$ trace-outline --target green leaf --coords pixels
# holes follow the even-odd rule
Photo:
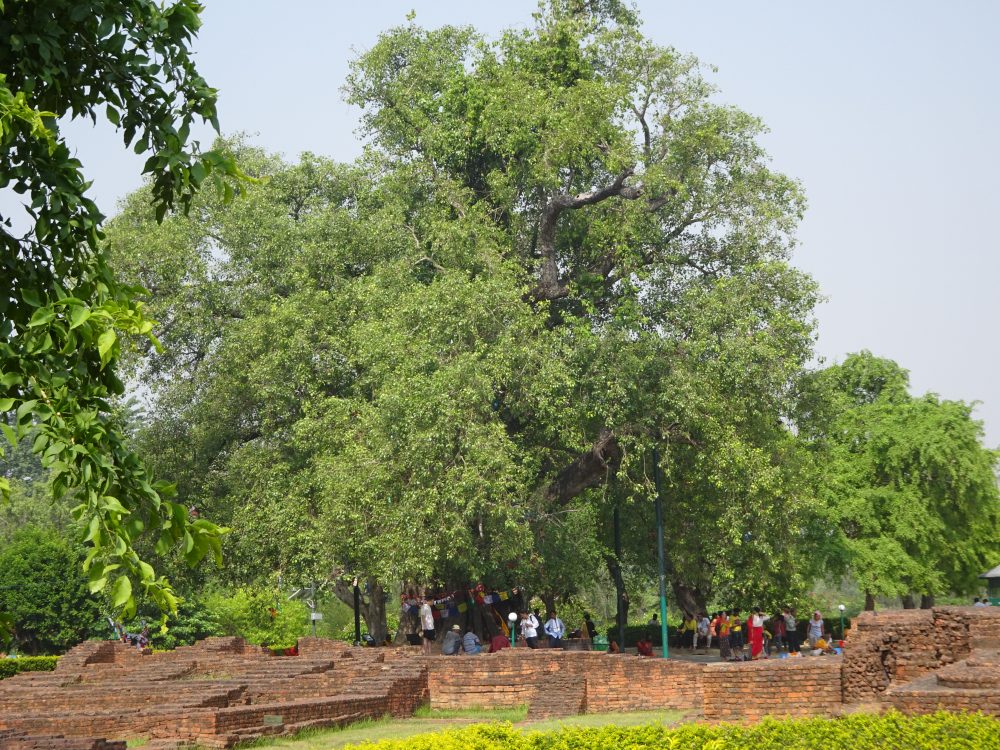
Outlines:
[[[91,315],[89,308],[81,306],[72,306],[70,312],[70,330],[77,328],[89,319]]]
[[[114,607],[122,607],[129,601],[132,596],[132,585],[130,579],[126,576],[120,576],[115,582],[112,588],[111,595],[112,603]]]
[[[9,412],[12,408],[16,400],[12,398],[0,398],[0,412]]]
[[[50,307],[39,307],[33,314],[28,325],[29,328],[42,326],[47,324],[53,320],[56,316],[55,311]]]
[[[106,364],[110,359],[112,348],[117,339],[117,335],[113,328],[108,328],[98,337],[98,350],[102,364]]]

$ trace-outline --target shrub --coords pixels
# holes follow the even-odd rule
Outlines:
[[[59,656],[31,656],[6,659],[0,659],[0,680],[22,672],[30,672],[53,671],[56,667]]]
[[[294,646],[298,638],[309,633],[309,609],[302,601],[288,601],[276,590],[248,587],[243,587],[229,593],[217,592],[206,595],[203,599],[204,606],[212,620],[218,623],[219,630],[222,635],[241,636],[251,643],[282,649]]]
[[[674,728],[658,725],[631,727],[565,728],[555,732],[520,732],[508,724],[480,725],[458,730],[419,735],[403,739],[361,744],[356,748],[368,750],[520,750],[657,750],[664,748],[675,750],[811,750],[824,747],[833,750],[882,750],[887,747],[914,750],[1000,749],[1000,719],[978,714],[951,714],[942,712],[928,716],[908,717],[891,711],[883,716],[856,714],[836,719],[765,720],[755,725],[718,725],[690,724]]]
[[[32,654],[61,653],[83,641],[100,618],[97,601],[88,594],[87,579],[81,568],[82,553],[54,530],[29,528],[16,533],[11,541],[0,549],[0,610],[12,617],[15,639],[20,651]]]

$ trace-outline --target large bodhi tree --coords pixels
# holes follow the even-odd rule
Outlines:
[[[162,322],[168,357],[138,364],[161,381],[157,420],[146,436],[167,472],[234,528],[232,574],[252,575],[268,565],[309,573],[360,572],[375,588],[399,581],[524,583],[547,595],[566,595],[605,553],[604,514],[617,501],[638,530],[652,493],[651,448],[659,445],[666,481],[674,591],[693,609],[714,593],[751,601],[767,593],[770,566],[779,566],[790,585],[807,577],[796,556],[812,513],[810,487],[794,469],[807,460],[785,427],[795,408],[795,382],[811,352],[814,284],[787,264],[803,202],[797,183],[769,169],[757,118],[714,102],[698,61],[645,41],[633,15],[612,2],[599,12],[557,1],[527,30],[513,30],[491,43],[467,28],[391,29],[355,63],[345,91],[362,110],[367,155],[348,168],[309,156],[292,168],[236,143],[249,172],[271,178],[230,207],[199,197],[188,218],[174,217],[155,227],[144,194],[135,195],[111,233],[122,275],[152,290],[148,306]],[[631,546],[639,555],[648,523]]]
[[[154,481],[110,417],[110,401],[124,389],[114,370],[121,348],[120,333],[149,336],[153,325],[135,298],[137,290],[119,283],[107,266],[101,244],[103,215],[87,195],[88,182],[59,130],[60,120],[105,116],[122,133],[125,144],[150,155],[143,170],[151,179],[151,197],[158,220],[173,206],[184,207],[207,178],[232,191],[223,178],[238,174],[234,164],[218,152],[200,152],[188,133],[198,120],[216,124],[215,93],[198,74],[187,48],[199,24],[200,4],[187,0],[162,5],[148,0],[48,0],[44,2],[6,0],[0,6],[0,186],[24,196],[25,216],[0,216],[0,427],[12,445],[32,434],[33,448],[51,474],[56,496],[73,493],[78,503],[74,510],[91,548],[85,563],[93,593],[110,588],[110,601],[128,617],[140,592],[168,611],[176,604],[170,584],[136,550],[136,541],[147,532],[162,552],[181,544],[190,563],[220,549],[219,528],[206,520],[191,521],[183,504],[172,502],[170,485]],[[0,493],[7,497],[8,481],[0,476]]]

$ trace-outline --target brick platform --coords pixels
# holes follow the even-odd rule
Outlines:
[[[117,750],[124,745],[96,740],[147,738],[156,749],[185,746],[227,747],[259,737],[293,732],[307,727],[343,725],[362,718],[386,715],[409,716],[427,697],[426,669],[404,649],[353,649],[343,644],[303,639],[298,657],[277,656],[234,638],[215,638],[167,653],[143,653],[115,642],[87,642],[66,655],[52,673],[26,673],[0,682],[0,746],[24,750],[47,747],[69,750]]]
[[[845,657],[805,657],[747,663],[711,664],[600,653],[521,648],[474,656],[421,656],[418,648],[360,649],[321,639],[301,639],[298,657],[277,656],[233,638],[210,639],[167,653],[142,653],[118,643],[88,641],[63,657],[53,673],[26,673],[0,682],[0,747],[4,750],[124,750],[123,740],[145,737],[147,750],[171,750],[182,747],[227,747],[260,737],[289,733],[309,727],[333,726],[382,715],[409,716],[424,701],[436,709],[528,706],[532,718],[615,711],[677,709],[710,721],[755,721],[765,716],[839,715],[842,711],[893,707],[908,713],[926,713],[937,709],[979,711],[1000,715],[1000,608],[943,608],[861,615],[850,632]]]

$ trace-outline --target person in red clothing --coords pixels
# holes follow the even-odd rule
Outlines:
[[[759,659],[763,654],[763,627],[766,618],[762,615],[762,611],[758,608],[754,612],[747,620],[747,627],[750,635],[751,653],[751,659]]]
[[[493,636],[490,642],[489,653],[494,653],[507,648],[511,646],[509,639],[501,633]]]
[[[637,649],[638,655],[653,657],[653,648],[652,643],[646,635],[641,640],[637,642]]]

